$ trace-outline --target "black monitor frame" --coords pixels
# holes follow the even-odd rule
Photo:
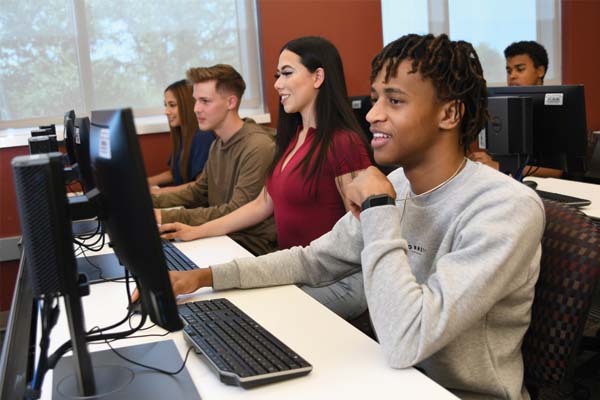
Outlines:
[[[38,306],[37,300],[34,298],[32,289],[28,282],[29,278],[28,270],[25,266],[25,256],[22,255],[9,315],[8,322],[0,359],[0,399],[11,399],[24,398],[27,389],[27,385],[33,378],[36,353],[37,310]]]
[[[92,169],[91,170],[90,149],[90,121],[88,117],[81,117],[74,120],[74,149],[75,155],[79,169],[80,181],[84,191],[84,193],[88,193],[95,188],[95,181]]]
[[[70,165],[73,166],[77,163],[75,151],[75,145],[74,141],[75,131],[75,118],[76,118],[74,110],[70,110],[65,112],[63,121],[64,129],[64,133],[63,138],[66,149],[69,162]]]
[[[121,264],[126,267],[136,280],[144,310],[156,324],[170,331],[182,330],[182,323],[179,318],[158,231],[141,152],[139,145],[131,109],[118,109],[115,110],[92,111],[90,135],[90,159],[102,211],[99,215],[110,238],[110,243]]]
[[[587,137],[584,85],[551,85],[549,86],[522,86],[488,87],[488,98],[503,96],[531,97],[533,105],[533,148],[528,164],[532,166],[538,166],[563,170],[565,177],[577,179],[582,177],[586,171]]]
[[[351,107],[359,124],[363,130],[365,137],[369,143],[372,138],[372,134],[370,131],[370,125],[366,119],[366,116],[372,107],[371,98],[370,96],[350,96],[349,100],[350,100]]]

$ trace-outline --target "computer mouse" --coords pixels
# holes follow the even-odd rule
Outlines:
[[[523,184],[529,187],[534,190],[537,188],[537,183],[534,181],[528,180],[526,181],[522,181]]]

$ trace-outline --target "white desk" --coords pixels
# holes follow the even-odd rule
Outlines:
[[[387,366],[379,345],[296,287],[292,285],[260,289],[214,292],[206,287],[193,295],[183,296],[181,300],[194,300],[218,297],[227,297],[253,318],[313,365],[313,371],[307,376],[247,390],[223,384],[200,356],[191,353],[186,365],[202,399],[325,399],[342,398],[351,399],[382,398],[457,399],[452,394],[419,372],[414,369],[396,370]],[[91,286],[91,294],[82,299],[86,316],[86,330],[96,325],[105,326],[122,318],[126,312],[126,295],[123,283],[100,283]],[[252,256],[227,236],[175,244],[200,266],[225,262],[237,257]],[[180,331],[161,338],[139,338],[114,342],[112,346],[117,347],[168,339],[173,339],[183,359],[188,346]],[[52,334],[52,350],[69,338],[64,316]],[[51,399],[52,377],[49,372],[44,383],[42,399]],[[107,348],[105,344],[94,344],[89,347],[91,352]],[[162,329],[156,327],[143,333],[164,333]]]
[[[547,178],[529,177],[525,179],[537,182],[537,189],[573,196],[590,200],[592,203],[588,206],[580,208],[581,211],[593,218],[600,219],[600,185],[567,180],[563,180],[554,178]]]

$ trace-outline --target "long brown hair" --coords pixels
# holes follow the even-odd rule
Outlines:
[[[182,142],[182,150],[179,162],[179,169],[183,182],[187,182],[195,177],[188,177],[188,165],[191,145],[195,134],[198,129],[198,123],[194,111],[193,90],[188,81],[184,79],[171,84],[165,89],[165,93],[170,90],[177,102],[178,112],[180,127],[170,127],[172,145],[171,158],[171,172],[173,172],[174,163],[176,159],[177,152]]]

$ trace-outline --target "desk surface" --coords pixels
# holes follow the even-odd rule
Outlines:
[[[192,295],[182,296],[180,300],[185,301],[221,297],[227,297],[258,322],[311,363],[314,369],[308,376],[268,385],[248,390],[223,384],[200,356],[191,353],[186,365],[202,399],[321,399],[340,398],[355,399],[400,397],[405,398],[456,399],[453,395],[413,368],[401,370],[393,369],[387,365],[379,345],[296,287],[292,285],[260,289],[215,292],[207,287]],[[91,295],[83,298],[87,329],[97,325],[105,326],[122,318],[126,313],[126,298],[124,284],[111,282],[91,285]],[[219,237],[175,244],[200,266],[225,262],[237,257],[252,256],[228,237]],[[183,358],[188,346],[180,331],[161,338],[138,338],[113,342],[114,348],[172,338]],[[52,334],[52,350],[69,338],[63,311],[62,318]],[[52,374],[48,373],[44,383],[42,399],[51,399]],[[91,352],[106,349],[105,344],[94,344],[89,347]],[[144,333],[165,333],[162,329],[154,327]]]
[[[600,219],[600,185],[553,178],[547,178],[529,177],[525,179],[537,182],[537,189],[568,195],[590,200],[591,204],[588,206],[580,208],[581,211],[593,218]]]

